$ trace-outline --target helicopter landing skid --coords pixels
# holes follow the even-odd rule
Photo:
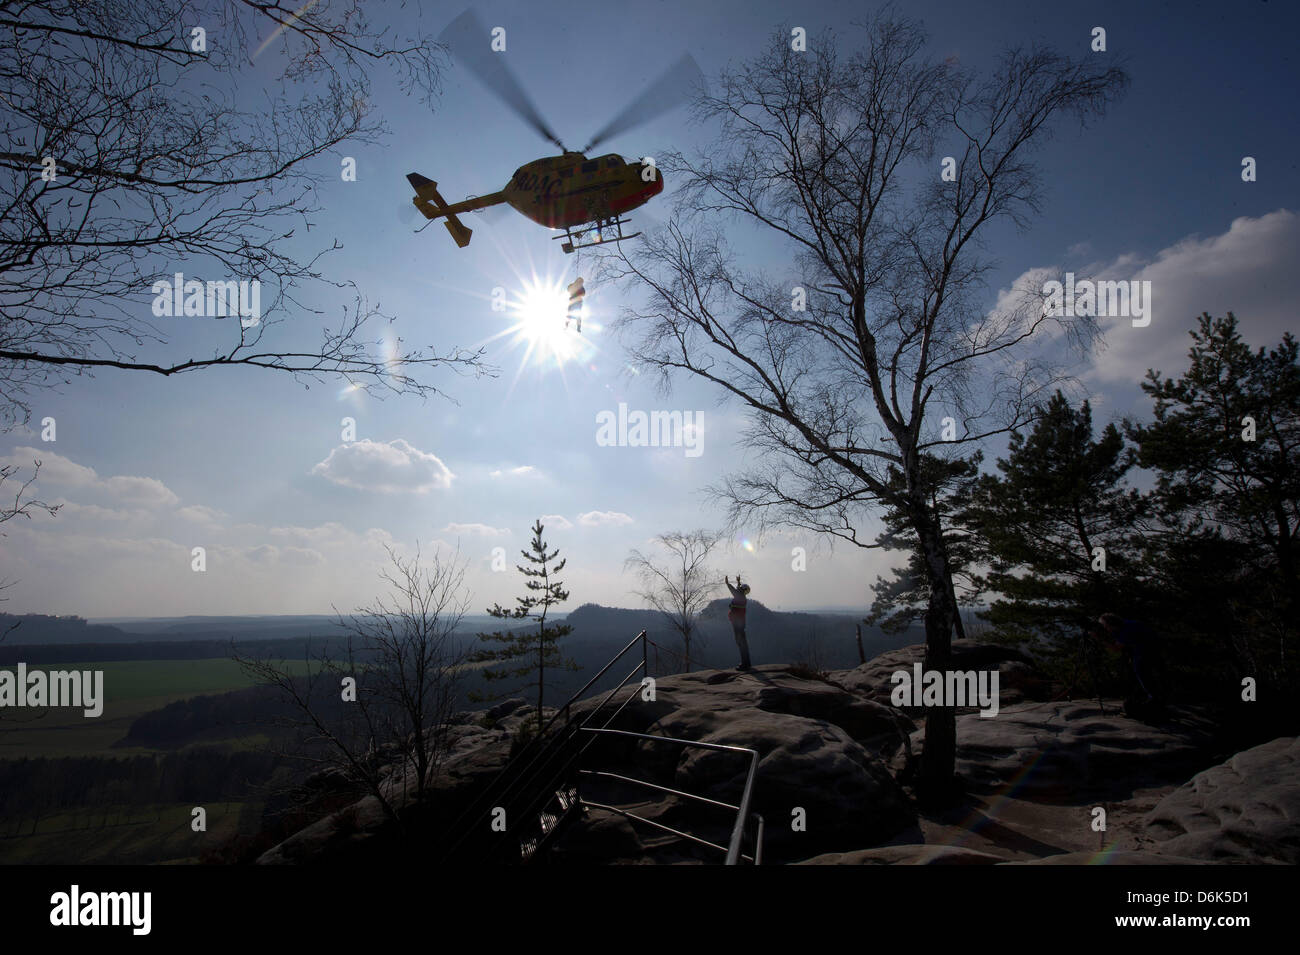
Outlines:
[[[561,246],[564,253],[569,254],[578,249],[622,241],[640,236],[641,233],[624,234],[622,228],[626,221],[616,216],[608,219],[597,220],[594,224],[575,231],[566,227],[564,236],[554,236],[552,240],[567,239]],[[582,240],[593,232],[597,235],[595,239]],[[615,234],[605,235],[612,229]]]

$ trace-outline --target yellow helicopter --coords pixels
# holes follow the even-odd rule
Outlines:
[[[492,92],[542,136],[559,147],[562,154],[534,160],[519,167],[502,190],[449,205],[439,193],[437,183],[416,172],[406,176],[416,194],[412,202],[429,221],[441,218],[459,248],[468,246],[473,232],[460,221],[458,215],[505,203],[533,221],[550,229],[563,230],[563,252],[633,238],[641,233],[624,234],[625,214],[645,204],[664,189],[663,177],[650,159],[628,162],[615,153],[591,158],[586,154],[598,144],[679,105],[703,77],[691,56],[684,55],[611,121],[580,151],[568,150],[548,126],[500,54],[491,51],[491,35],[469,9],[444,30],[438,40],[451,51],[454,60],[470,69]]]

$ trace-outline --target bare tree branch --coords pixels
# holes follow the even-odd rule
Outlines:
[[[710,554],[724,536],[720,533],[701,529],[690,532],[670,532],[655,537],[655,543],[668,553],[662,565],[658,556],[648,556],[634,549],[625,562],[625,566],[637,575],[640,584],[636,593],[662,614],[668,623],[682,637],[684,654],[684,671],[690,671],[697,618],[720,583],[716,573],[708,564]]]
[[[348,281],[327,274],[322,257],[341,248],[337,243],[304,256],[297,235],[316,223],[322,160],[346,147],[378,142],[385,131],[370,102],[373,70],[394,72],[402,89],[430,103],[437,90],[443,51],[417,28],[408,37],[372,23],[361,0],[291,6],[255,0],[186,0],[162,7],[139,0],[53,0],[0,6],[0,320],[0,422],[27,421],[32,394],[98,368],[167,374],[242,364],[313,378],[340,378],[374,393],[444,394],[429,378],[436,371],[492,375],[481,350],[404,348],[391,355],[369,324],[387,317]],[[224,322],[225,341],[206,355],[177,358],[174,322],[212,319],[175,316],[159,321],[156,286],[178,273],[198,282],[256,282],[263,292],[256,323]],[[276,64],[280,91],[266,91],[248,65],[270,59]],[[338,307],[343,320],[332,329],[316,316]],[[318,341],[303,343],[304,326],[324,328]]]
[[[445,558],[437,553],[426,563],[418,552],[408,560],[389,548],[390,567],[381,575],[390,592],[367,606],[338,619],[346,635],[342,651],[323,650],[306,661],[306,673],[298,673],[283,662],[234,653],[234,659],[262,685],[274,688],[292,711],[280,724],[299,733],[303,746],[289,756],[332,768],[379,802],[387,817],[401,826],[401,808],[424,798],[443,757],[446,733],[457,697],[467,650],[456,634],[468,607],[464,563],[455,555]],[[346,678],[355,681],[355,698],[349,698],[339,690]]]

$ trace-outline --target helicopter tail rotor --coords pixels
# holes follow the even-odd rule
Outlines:
[[[458,213],[472,210],[467,208],[471,203],[459,203],[454,206],[447,204],[437,189],[437,183],[417,173],[411,173],[406,177],[417,194],[412,203],[428,219],[445,218],[445,225],[458,247],[464,248],[471,242],[472,230],[462,224],[457,217]]]

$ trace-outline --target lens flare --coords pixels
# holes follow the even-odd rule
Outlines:
[[[565,286],[543,280],[534,280],[524,286],[516,300],[509,303],[508,310],[517,323],[515,330],[516,336],[541,363],[561,365],[574,358],[581,352],[583,345],[582,339],[572,324],[566,327],[567,312],[569,301]]]
[[[534,273],[531,279],[522,281],[519,290],[503,302],[510,325],[491,339],[509,338],[514,345],[523,347],[524,352],[516,379],[530,366],[541,369],[556,369],[562,373],[567,365],[573,364],[580,369],[594,357],[598,349],[590,339],[590,334],[599,332],[601,327],[589,321],[586,307],[579,313],[582,317],[582,332],[578,331],[576,321],[565,322],[577,316],[569,313],[569,297],[566,283],[561,279],[543,278]]]

